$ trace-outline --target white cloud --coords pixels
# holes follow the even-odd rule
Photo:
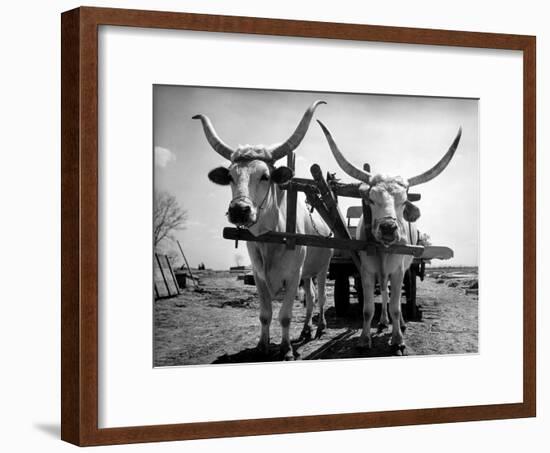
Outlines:
[[[155,146],[155,165],[160,168],[164,168],[171,162],[176,160],[176,157],[174,153],[168,149],[159,146]]]

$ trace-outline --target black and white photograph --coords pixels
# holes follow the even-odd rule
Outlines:
[[[478,264],[479,208],[478,99],[155,85],[153,90],[154,180],[154,277],[154,367],[304,360],[467,354],[478,353]]]

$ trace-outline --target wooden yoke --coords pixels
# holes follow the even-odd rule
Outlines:
[[[338,207],[337,195],[355,198],[361,198],[358,183],[348,184],[343,184],[331,179],[329,184],[323,175],[320,166],[315,164],[310,167],[313,180],[293,177],[288,183],[281,186],[282,189],[287,191],[286,224],[286,232],[272,232],[256,237],[244,229],[230,228],[224,228],[223,237],[227,239],[284,244],[287,249],[293,249],[298,245],[333,248],[347,250],[356,267],[360,272],[360,262],[358,251],[365,251],[370,257],[380,253],[413,255],[420,258],[425,248],[421,246],[395,245],[388,248],[384,248],[372,241],[360,241],[352,238],[341,213]],[[334,238],[296,233],[297,197],[297,192],[304,192],[310,205],[316,210],[332,231]],[[293,171],[295,170],[295,157],[293,153],[288,153],[287,158],[288,167]],[[409,194],[409,201],[417,200],[421,197],[417,194]],[[370,216],[364,215],[367,220]],[[367,209],[365,214],[371,210]]]

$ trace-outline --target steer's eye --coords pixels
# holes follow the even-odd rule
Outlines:
[[[263,174],[260,179],[262,181],[267,181],[269,180],[269,176],[267,174]]]

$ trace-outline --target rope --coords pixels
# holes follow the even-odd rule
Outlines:
[[[262,201],[258,207],[257,206],[258,214],[254,222],[251,222],[246,225],[241,226],[241,228],[248,228],[254,225],[258,222],[260,218],[261,212],[263,209],[264,205],[271,190],[271,186],[268,186],[266,193]],[[237,200],[249,200],[252,205],[254,205],[254,202],[250,197],[242,195],[237,197],[236,197],[231,200],[230,204]],[[227,212],[226,215],[228,214]]]
[[[308,209],[308,213],[313,227],[316,233],[320,236],[326,238],[331,238],[333,235],[333,231],[329,224],[326,225],[329,227],[330,232],[328,236],[324,236],[318,229],[316,225],[315,221],[312,215],[312,214],[314,210],[314,206],[310,203],[308,199],[306,197],[306,205],[310,207],[310,209]]]

